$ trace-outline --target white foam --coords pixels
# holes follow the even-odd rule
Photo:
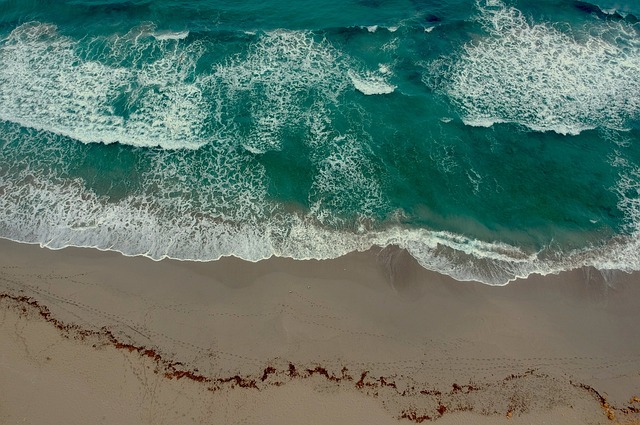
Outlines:
[[[152,34],[155,39],[160,41],[169,40],[182,40],[186,39],[189,35],[189,30],[176,32],[170,31],[157,31]]]
[[[636,195],[640,173],[621,158],[615,163],[620,165],[619,206],[629,218],[629,238],[620,237],[602,247],[588,248],[552,257],[498,242],[480,241],[451,233],[408,228],[396,223],[382,226],[373,219],[375,212],[386,209],[382,187],[361,134],[336,134],[330,109],[341,102],[354,77],[382,77],[376,73],[354,72],[350,61],[328,43],[305,32],[278,31],[261,35],[251,50],[215,68],[215,81],[201,82],[201,87],[216,91],[218,104],[206,104],[217,127],[216,142],[198,150],[152,150],[144,159],[153,163],[140,177],[140,191],[115,201],[89,190],[81,181],[65,178],[64,164],[73,164],[68,141],[53,135],[51,127],[42,132],[17,127],[0,142],[0,164],[17,164],[18,160],[27,162],[15,167],[0,167],[0,236],[24,242],[41,243],[49,247],[81,246],[120,251],[127,255],[144,255],[152,259],[173,258],[205,261],[231,255],[254,261],[274,256],[301,258],[333,258],[355,251],[395,244],[407,249],[423,267],[447,274],[459,280],[479,280],[489,284],[502,284],[533,273],[548,274],[586,265],[625,270],[640,270],[639,206]],[[250,155],[245,155],[239,146],[258,154],[280,147],[279,133],[287,122],[307,128],[313,179],[309,202],[311,213],[293,212],[266,200],[268,183],[263,166]],[[36,25],[30,45],[75,42]],[[232,123],[237,110],[249,104],[255,125],[245,134]],[[346,213],[359,211],[354,231],[346,230],[333,211]],[[167,82],[158,69],[139,73],[143,85]],[[314,104],[308,105],[294,95],[315,89]],[[50,79],[52,70],[40,63],[43,76],[34,71],[33,78]],[[160,64],[171,67],[177,63],[169,53],[163,53]],[[11,58],[12,44],[3,42],[0,53]],[[41,108],[40,100],[23,95],[23,100]],[[59,161],[63,171],[55,172],[48,160]],[[36,110],[36,118],[50,123],[52,118]],[[467,175],[472,183],[482,184],[478,175]],[[138,43],[150,42],[140,33],[135,34]],[[24,53],[23,41],[13,42]],[[167,39],[163,44],[180,44]]]
[[[308,93],[313,92],[315,97],[328,104],[334,104],[347,85],[347,81],[340,53],[324,40],[317,41],[310,32],[277,30],[262,35],[246,54],[238,56],[216,67],[215,76],[219,82],[220,97],[224,99],[226,109],[233,111],[246,111],[246,105],[250,105],[250,112],[253,125],[244,143],[247,149],[258,152],[281,149],[282,135],[286,128],[304,124],[308,112],[304,106]]]
[[[38,242],[52,250],[69,246],[90,247],[121,252],[126,255],[142,255],[157,260],[165,258],[206,261],[232,255],[251,261],[277,256],[299,259],[321,259],[336,258],[349,252],[366,250],[373,246],[398,245],[408,250],[423,267],[450,275],[459,280],[475,279],[490,284],[503,284],[515,278],[538,270],[535,266],[535,259],[513,247],[470,240],[443,232],[430,232],[424,229],[412,230],[395,227],[380,231],[362,230],[355,232],[333,230],[316,224],[317,217],[303,217],[293,214],[279,215],[264,223],[237,223],[205,217],[195,217],[191,214],[174,215],[157,209],[158,205],[150,199],[129,198],[117,203],[109,203],[78,185],[52,186],[45,180],[34,180],[33,185],[24,186],[14,194],[21,197],[20,206],[28,205],[25,201],[34,200],[42,209],[39,215],[27,214],[24,208],[17,208],[15,196],[0,198],[0,209],[7,219],[0,226],[1,236],[24,242]],[[485,261],[489,266],[475,265],[479,261]]]
[[[79,53],[82,49],[78,41],[59,34],[53,24],[29,23],[17,27],[0,45],[0,119],[15,122],[24,126],[54,132],[87,143],[97,142],[108,143],[118,142],[138,146],[161,146],[165,148],[196,148],[205,143],[206,105],[199,80],[191,82],[196,62],[201,53],[198,46],[159,45],[154,47],[161,50],[161,55],[153,60],[144,61],[144,50],[155,40],[145,35],[147,29],[135,29],[124,37],[99,38],[82,41],[112,52],[110,57],[88,59]],[[120,100],[120,105],[131,110],[127,117],[118,111],[115,105]],[[134,58],[134,67],[119,65],[127,58]]]
[[[351,59],[344,56],[325,40],[318,40],[311,32],[279,30],[260,35],[246,54],[233,57],[215,67],[212,75],[195,72],[196,64],[206,48],[198,41],[188,44],[182,41],[188,34],[159,32],[149,24],[134,28],[127,35],[78,40],[60,35],[54,25],[31,23],[19,26],[0,45],[0,118],[27,127],[49,131],[87,143],[120,143],[138,146],[160,146],[166,149],[198,148],[212,140],[233,137],[251,152],[260,153],[280,149],[284,130],[304,122],[307,113],[305,104],[310,93],[332,105],[348,86]],[[359,89],[368,94],[391,92],[395,88],[367,71],[355,81]],[[251,130],[240,130],[234,123],[238,116],[246,113],[246,105],[250,105]],[[83,55],[83,51],[108,51],[108,57]]]
[[[618,237],[603,246],[583,249],[552,256],[543,252],[525,252],[520,248],[503,243],[481,241],[448,232],[406,228],[399,224],[377,229],[363,223],[354,231],[336,229],[321,218],[326,209],[342,208],[321,193],[343,193],[346,189],[340,180],[354,180],[362,192],[359,208],[378,207],[369,203],[380,189],[367,177],[369,165],[360,144],[347,137],[339,140],[322,138],[324,124],[319,119],[314,126],[321,143],[334,144],[333,152],[319,164],[313,192],[319,194],[314,210],[306,216],[266,202],[264,168],[249,158],[231,154],[226,145],[219,148],[225,155],[205,155],[209,162],[195,161],[191,151],[164,151],[155,157],[155,165],[143,177],[142,188],[149,188],[147,193],[132,194],[116,201],[97,195],[78,180],[70,180],[51,175],[47,161],[59,161],[64,165],[72,160],[60,140],[42,132],[25,135],[18,127],[0,152],[0,157],[6,164],[15,156],[27,159],[26,167],[0,170],[0,214],[0,236],[23,242],[38,243],[53,249],[76,246],[118,251],[128,255],[143,255],[156,260],[164,258],[205,261],[232,255],[251,261],[277,256],[301,259],[327,259],[377,246],[397,245],[408,250],[423,267],[449,275],[459,280],[477,280],[496,286],[533,273],[548,274],[584,266],[631,271],[640,269],[640,239],[637,232],[631,237]],[[640,169],[620,160],[620,207],[634,216],[629,225],[637,226],[640,215]],[[43,154],[41,146],[62,153],[58,157],[51,152]],[[203,180],[194,184],[187,176],[200,175]],[[336,195],[335,202],[346,197]],[[196,190],[204,186],[211,191]],[[28,142],[29,137],[41,143]]]
[[[359,91],[365,95],[373,95],[390,94],[395,90],[396,86],[388,83],[383,76],[368,72],[363,75],[350,71],[349,73],[353,86]]]
[[[391,70],[389,66],[390,65],[383,64],[379,64],[378,71],[382,74],[386,75],[391,74]]]
[[[26,133],[16,125],[14,133],[5,135],[12,142],[0,152],[1,160],[14,164],[25,163],[29,168],[12,167],[0,170],[0,190],[7,193],[0,201],[3,218],[0,228],[2,236],[24,241],[45,243],[48,247],[59,248],[70,245],[114,249],[130,255],[145,255],[158,260],[166,255],[177,258],[214,259],[218,252],[230,254],[235,250],[251,259],[258,259],[265,251],[265,247],[259,247],[260,237],[252,238],[257,218],[265,215],[265,180],[263,167],[250,157],[233,151],[228,145],[207,146],[202,154],[192,150],[158,151],[146,157],[145,168],[139,176],[139,189],[117,201],[101,196],[86,188],[82,179],[64,179],[57,174],[72,164],[81,150],[67,148],[68,142],[50,133],[30,131]],[[219,238],[200,242],[196,235]],[[30,175],[32,180],[25,183],[24,178]]]
[[[341,222],[336,214],[348,212],[355,210],[362,217],[373,217],[376,211],[386,206],[380,184],[375,177],[375,171],[363,147],[367,145],[352,136],[339,136],[327,141],[326,147],[330,152],[327,156],[318,161],[317,169],[310,192],[309,202],[312,206],[312,214],[320,218],[321,222],[325,224],[335,224]]]
[[[119,251],[127,255],[143,255],[156,260],[167,258],[205,261],[231,255],[254,261],[275,255],[300,259],[317,258],[334,258],[350,252],[394,244],[407,248],[423,266],[463,279],[480,279],[492,284],[503,283],[518,273],[524,273],[531,269],[535,257],[505,244],[481,242],[445,232],[432,232],[425,229],[407,229],[398,225],[376,230],[362,222],[355,231],[334,229],[346,227],[336,220],[335,211],[348,211],[354,207],[365,214],[383,206],[381,186],[372,176],[374,171],[362,144],[352,137],[333,138],[327,131],[326,115],[320,114],[310,120],[313,135],[309,147],[330,147],[330,153],[324,158],[317,158],[317,168],[309,201],[313,210],[305,216],[266,201],[267,178],[259,162],[230,149],[233,144],[203,147],[211,151],[157,151],[145,159],[153,161],[140,176],[139,190],[116,201],[87,189],[81,179],[70,180],[60,176],[81,150],[68,149],[67,142],[50,133],[24,130],[14,125],[12,134],[3,131],[6,142],[0,152],[2,163],[26,162],[23,167],[0,168],[0,209],[3,219],[0,223],[0,236],[24,242],[39,243],[53,249],[69,246],[89,247]],[[478,259],[488,261],[493,265],[490,273],[467,266]],[[461,256],[467,258],[464,268],[457,259]],[[443,254],[443,247],[452,251]]]
[[[570,34],[551,24],[531,23],[521,12],[494,0],[491,5],[479,3],[479,19],[488,33],[487,37],[477,39],[465,45],[461,55],[453,61],[445,72],[445,91],[462,112],[463,121],[470,125],[490,125],[497,122],[516,122],[538,131],[555,131],[562,134],[577,134],[585,129],[600,127],[626,129],[628,122],[640,117],[640,45],[640,41],[632,27],[623,22],[607,23],[583,29],[574,28]]]
[[[475,270],[464,270],[452,259],[447,259],[437,253],[441,246],[452,246],[469,256],[481,254],[504,264],[523,263],[528,257],[518,250],[501,244],[487,244],[467,240],[462,237],[441,232],[432,233],[425,230],[410,230],[396,227],[380,231],[339,231],[316,224],[318,217],[281,213],[266,221],[255,221],[256,216],[249,215],[236,222],[229,217],[222,219],[205,214],[194,215],[194,205],[182,205],[178,202],[163,202],[165,195],[157,197],[132,196],[115,203],[86,190],[79,182],[67,182],[62,185],[52,184],[49,179],[37,176],[28,184],[17,186],[1,180],[0,185],[10,195],[0,198],[0,206],[4,219],[0,226],[0,235],[23,242],[38,242],[54,250],[68,246],[89,247],[119,251],[127,255],[143,255],[156,260],[167,258],[206,261],[232,255],[251,261],[257,261],[274,255],[299,259],[318,258],[334,258],[350,252],[366,250],[375,245],[397,244],[410,250],[424,266],[461,278],[472,276]],[[335,163],[327,165],[327,170],[352,173],[348,168]],[[506,274],[494,272],[496,279],[505,279]],[[31,208],[38,206],[39,213],[34,215]],[[180,193],[179,187],[172,187],[172,193]]]
[[[252,125],[248,132],[237,136],[248,151],[256,153],[282,149],[283,134],[287,129],[305,127],[310,114],[319,112],[328,113],[326,108],[315,108],[312,112],[308,107],[308,103],[329,105],[338,110],[345,100],[341,99],[350,83],[366,94],[380,94],[392,92],[395,88],[385,81],[381,72],[367,71],[357,74],[352,69],[359,65],[335,48],[326,39],[320,39],[311,32],[277,30],[261,34],[245,54],[238,55],[216,66],[214,73],[216,81],[217,98],[222,100],[227,118],[218,121],[233,121],[235,115],[249,113]],[[385,75],[391,75],[389,66],[379,65],[386,71]]]
[[[12,134],[5,133],[6,140],[0,152],[1,163],[16,163],[19,157],[26,161],[25,166],[0,169],[0,209],[3,219],[0,223],[0,236],[24,242],[40,243],[54,250],[68,245],[119,251],[127,255],[143,255],[156,260],[167,258],[205,261],[233,255],[252,261],[277,256],[305,259],[335,258],[350,252],[394,244],[407,249],[423,267],[447,274],[459,280],[479,280],[489,284],[504,284],[513,279],[535,273],[553,273],[570,268],[586,265],[624,269],[639,267],[637,238],[629,243],[617,241],[604,248],[578,251],[559,257],[543,260],[544,254],[531,252],[503,243],[478,241],[456,234],[404,227],[398,224],[376,229],[363,220],[354,231],[334,229],[345,228],[345,223],[336,221],[335,211],[347,211],[354,208],[365,213],[384,207],[380,183],[372,178],[374,171],[362,144],[352,136],[334,137],[326,114],[321,111],[308,118],[312,136],[308,141],[311,148],[330,148],[327,157],[314,159],[317,167],[309,201],[313,210],[306,214],[285,209],[266,200],[267,181],[264,170],[258,162],[231,149],[234,142],[202,148],[212,151],[157,151],[150,158],[153,162],[141,176],[140,193],[132,193],[117,201],[101,196],[86,188],[80,180],[69,180],[55,174],[53,164],[65,167],[72,163],[75,155],[60,138],[45,132],[25,132],[16,125]],[[635,182],[638,177],[621,168],[621,193],[629,196],[625,175]],[[638,204],[621,200],[621,208]],[[395,215],[401,221],[402,212]],[[619,161],[622,168],[628,163]]]
[[[475,127],[480,127],[487,128],[492,126],[497,123],[501,123],[506,121],[496,119],[482,118],[475,118],[471,119],[469,118],[465,118],[464,117],[463,122],[467,125]]]
[[[372,25],[368,26],[359,26],[358,28],[362,29],[366,29],[366,30],[371,33],[375,33],[381,28],[391,33],[392,33],[396,32],[399,28],[399,26],[387,26],[375,25]]]
[[[619,170],[619,178],[617,183],[613,190],[618,196],[618,209],[625,213],[626,222],[625,229],[627,233],[640,236],[640,167],[630,162],[619,154],[611,161],[611,165]]]
[[[604,13],[610,15],[618,15],[624,18],[633,13],[637,16],[640,12],[640,10],[638,2],[634,0],[625,1],[617,0],[598,0],[590,2],[595,5]]]

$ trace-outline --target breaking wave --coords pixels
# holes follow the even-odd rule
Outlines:
[[[388,93],[394,89],[378,71],[352,71],[362,66],[309,31],[292,31],[278,30],[256,35],[247,51],[234,54],[204,69],[199,68],[202,55],[209,55],[218,48],[210,38],[189,38],[189,32],[158,31],[153,24],[143,24],[122,35],[103,36],[76,40],[60,33],[56,25],[33,22],[18,26],[0,44],[0,119],[31,128],[48,131],[86,143],[119,143],[142,147],[160,147],[164,149],[195,149],[228,137],[235,138],[249,150],[260,153],[279,148],[284,126],[306,120],[304,110],[310,98],[334,105],[350,83],[365,94]],[[246,115],[246,105],[250,105],[251,131],[238,131],[238,116]]]
[[[321,205],[329,198],[338,202],[353,181],[371,181],[361,176],[363,164],[354,165],[347,162],[359,157],[358,147],[348,140],[337,143],[333,153],[321,161],[313,192],[336,194],[333,198],[320,196],[311,211],[293,211],[271,201],[266,196],[267,181],[263,167],[249,156],[228,146],[220,146],[202,156],[203,151],[164,151],[153,157],[152,165],[138,176],[140,191],[115,199],[87,187],[82,179],[65,178],[76,155],[59,136],[36,130],[25,131],[12,124],[6,124],[0,151],[4,165],[0,169],[0,209],[3,219],[0,225],[1,236],[21,242],[38,243],[52,249],[74,246],[118,251],[126,255],[143,255],[156,260],[167,258],[203,261],[215,260],[224,256],[235,256],[251,261],[277,256],[299,259],[328,259],[377,246],[396,245],[406,249],[425,268],[449,275],[458,280],[475,280],[496,286],[533,273],[547,274],[584,266],[628,271],[640,269],[640,185],[640,169],[621,158],[617,159],[620,175],[616,188],[620,201],[619,207],[628,214],[630,236],[614,237],[601,246],[561,252],[548,247],[534,253],[506,243],[480,241],[450,232],[408,227],[400,223],[401,216],[379,224],[363,222],[356,228],[340,228],[322,223],[322,214],[340,208],[340,205]],[[376,200],[374,186],[362,202]],[[28,160],[14,161],[14,155]]]
[[[203,92],[203,81],[194,74],[196,64],[203,50],[199,44],[182,45],[171,39],[163,38],[159,41],[152,36],[153,27],[135,28],[125,35],[91,39],[84,45],[59,33],[54,24],[28,23],[15,28],[0,46],[0,118],[28,127],[50,131],[87,143],[95,142],[110,143],[118,142],[138,146],[160,146],[168,149],[201,147],[207,140],[207,101]]]
[[[390,84],[380,75],[376,75],[369,73],[363,76],[351,72],[349,75],[353,84],[356,89],[365,95],[390,94],[395,90],[396,86]]]
[[[490,126],[495,123],[507,122],[518,123],[537,131],[550,131],[574,135],[584,130],[602,127],[623,130],[640,117],[640,44],[637,27],[625,22],[602,22],[580,31],[571,31],[559,24],[533,23],[517,9],[509,7],[498,1],[479,2],[479,20],[488,35],[465,44],[459,57],[437,63],[432,71],[444,73],[444,91],[460,110],[464,123],[474,126]]]
[[[375,156],[405,141],[409,147],[387,154],[423,156],[424,133],[412,120],[433,111],[436,136],[466,143],[453,124],[440,126],[441,105],[423,105],[426,94],[384,96],[409,83],[391,71],[415,77],[408,60],[397,57],[406,45],[370,58],[367,66],[315,32],[282,30],[224,35],[233,41],[218,47],[216,35],[160,31],[152,25],[140,25],[123,34],[72,39],[50,24],[28,23],[15,28],[0,44],[0,236],[57,249],[69,246],[90,247],[149,257],[207,261],[233,255],[253,262],[274,256],[302,259],[328,259],[377,246],[397,245],[408,250],[423,267],[457,278],[499,285],[533,273],[547,274],[588,265],[601,269],[640,270],[640,169],[622,153],[610,159],[619,176],[612,190],[625,217],[624,234],[597,239],[599,244],[576,249],[556,246],[529,248],[409,225],[401,207],[390,204],[387,168],[397,164]],[[586,128],[626,129],[640,111],[640,58],[636,29],[625,22],[607,22],[587,33],[576,35],[550,24],[533,24],[517,10],[496,2],[481,7],[479,19],[488,34],[465,45],[460,56],[433,66],[443,71],[440,87],[457,106],[467,124],[489,126],[496,122],[515,122],[536,130],[575,134]],[[298,158],[283,154],[293,145],[302,156],[302,199],[272,197],[274,183],[268,171],[269,161],[286,168]],[[438,175],[397,185],[434,184],[433,192],[451,190]],[[386,111],[409,127],[405,133],[377,120]],[[465,174],[474,186],[473,196],[479,196],[479,174],[470,166]],[[387,37],[391,29],[365,35]],[[415,202],[439,201],[437,194]],[[456,161],[454,148],[446,161]],[[424,89],[418,74],[415,85]]]

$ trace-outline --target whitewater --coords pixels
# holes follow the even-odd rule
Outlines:
[[[230,255],[254,262],[274,256],[302,259],[332,259],[352,252],[393,245],[406,249],[424,267],[456,278],[500,286],[533,273],[546,274],[587,266],[627,271],[640,270],[640,26],[636,6],[582,3],[532,6],[521,1],[453,0],[435,6],[414,1],[348,2],[339,13],[327,5],[288,5],[274,1],[241,7],[208,0],[196,14],[184,1],[129,4],[79,1],[52,11],[42,2],[0,7],[0,237],[55,249],[76,245],[160,259],[211,261]]]

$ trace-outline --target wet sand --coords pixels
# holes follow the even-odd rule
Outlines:
[[[640,415],[640,362],[640,274],[578,270],[547,277],[535,276],[500,287],[458,281],[420,268],[405,251],[391,248],[371,250],[328,261],[267,260],[255,264],[232,258],[206,263],[128,258],[116,253],[72,248],[56,251],[0,240],[0,410],[0,423],[67,424],[79,423],[162,424],[198,423],[215,424],[250,423],[385,424],[436,421],[440,424],[535,424],[542,423],[575,424],[639,423]]]

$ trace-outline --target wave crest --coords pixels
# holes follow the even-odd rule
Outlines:
[[[196,63],[202,52],[197,44],[184,45],[175,40],[156,41],[145,29],[136,28],[126,35],[91,39],[84,45],[59,33],[53,24],[29,23],[16,27],[0,46],[0,119],[17,123],[27,127],[46,130],[70,137],[85,143],[100,142],[107,144],[117,142],[138,146],[160,146],[167,149],[200,147],[205,142],[207,110],[201,82],[194,74]],[[150,50],[156,54],[149,60]]]
[[[629,236],[616,236],[600,245],[565,251],[550,246],[536,252],[501,242],[476,240],[463,235],[402,225],[402,211],[382,223],[363,217],[349,225],[334,222],[328,215],[345,207],[339,203],[355,186],[362,198],[354,198],[360,210],[377,208],[369,202],[381,202],[379,184],[369,176],[371,165],[354,139],[335,140],[323,131],[322,115],[310,125],[316,135],[310,142],[332,147],[330,155],[317,158],[317,170],[310,201],[314,206],[307,212],[268,200],[266,171],[252,156],[234,148],[232,144],[207,147],[196,151],[182,150],[143,152],[145,161],[151,161],[138,177],[138,190],[129,190],[120,198],[103,195],[88,187],[82,178],[67,178],[84,147],[69,150],[58,136],[7,124],[0,149],[0,182],[0,236],[22,242],[37,243],[53,249],[76,246],[118,251],[128,255],[143,255],[156,260],[167,258],[202,261],[215,260],[224,256],[235,256],[251,261],[277,256],[299,259],[328,259],[377,246],[396,245],[407,250],[425,268],[449,275],[458,280],[475,280],[493,285],[501,285],[533,273],[548,274],[585,266],[628,271],[640,269],[640,209],[639,168],[621,156],[612,164],[620,169],[618,182],[614,190],[619,196],[619,205],[628,219]],[[126,155],[130,148],[120,147],[119,155]]]
[[[486,126],[499,122],[519,123],[537,131],[553,131],[563,134],[577,134],[586,129],[604,127],[621,130],[640,117],[640,43],[635,28],[624,22],[604,22],[581,33],[571,34],[552,24],[532,23],[517,9],[505,6],[501,1],[479,2],[479,20],[489,35],[464,45],[460,56],[452,61],[444,70],[444,90],[461,112],[465,124]]]
[[[368,73],[365,75],[360,75],[353,72],[349,72],[349,76],[355,88],[365,95],[373,95],[390,94],[395,90],[396,86],[390,84],[380,75],[376,75],[372,73]]]

